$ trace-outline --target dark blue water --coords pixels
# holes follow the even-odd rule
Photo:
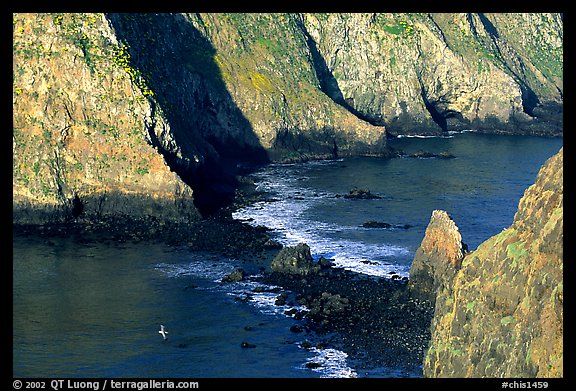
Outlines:
[[[65,240],[13,237],[13,376],[18,377],[191,377],[380,377],[419,376],[396,368],[381,368],[370,373],[356,372],[344,352],[328,348],[308,350],[299,346],[308,336],[291,332],[290,327],[298,322],[282,314],[287,307],[274,306],[275,292],[253,292],[259,283],[251,280],[230,284],[220,284],[221,278],[238,266],[239,262],[161,245],[133,244],[83,244],[73,240]],[[455,159],[395,159],[359,158],[288,165],[270,165],[254,175],[254,180],[277,201],[257,203],[236,213],[236,217],[272,227],[278,239],[286,244],[304,241],[311,245],[314,257],[325,256],[354,271],[384,276],[391,270],[407,275],[413,255],[422,238],[433,209],[445,209],[454,219],[470,249],[511,224],[519,200],[526,188],[533,183],[540,165],[561,148],[562,139],[496,136],[466,133],[447,138],[405,138],[390,141],[391,146],[412,152],[422,149],[437,153],[446,151],[455,155]],[[382,198],[373,200],[352,200],[341,197],[354,187],[366,188]],[[359,227],[368,219],[411,227],[380,229]],[[164,343],[158,331],[161,323],[169,330],[169,339]],[[308,369],[305,365],[308,361],[321,362],[322,368]],[[254,344],[255,348],[241,348],[242,341]]]
[[[512,223],[519,201],[525,189],[533,183],[541,165],[561,148],[563,139],[487,135],[465,132],[441,138],[403,138],[391,140],[390,145],[409,154],[422,150],[437,154],[446,152],[456,157],[451,159],[427,158],[356,158],[288,165],[271,165],[253,176],[260,189],[269,193],[276,202],[260,202],[237,213],[235,217],[249,219],[251,224],[260,224],[274,228],[280,241],[285,244],[308,243],[316,257],[323,256],[335,259],[338,265],[363,273],[385,276],[392,271],[407,276],[415,252],[421,241],[433,210],[442,209],[449,213],[459,228],[464,241],[471,250]],[[381,199],[361,200],[343,198],[353,188],[367,189]],[[363,228],[362,223],[374,221],[392,224],[391,228]]]
[[[234,269],[234,261],[218,259],[206,254],[199,254],[157,245],[127,244],[122,246],[88,245],[68,240],[52,240],[51,246],[39,239],[14,238],[13,301],[13,373],[15,377],[26,376],[69,377],[79,376],[94,377],[320,377],[323,373],[305,368],[305,362],[317,356],[299,347],[299,338],[288,330],[296,321],[281,314],[286,308],[271,305],[277,293],[260,293],[247,303],[237,300],[253,290],[258,284],[249,281],[232,284],[220,284],[221,278]],[[158,332],[161,323],[167,325],[169,339],[164,343]],[[256,348],[241,348],[242,341],[254,344]]]

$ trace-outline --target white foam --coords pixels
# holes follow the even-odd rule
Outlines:
[[[308,309],[304,306],[275,305],[278,294],[275,290],[278,286],[265,285],[251,279],[261,277],[257,275],[252,276],[247,279],[236,282],[221,284],[221,279],[235,269],[235,261],[230,259],[216,259],[192,254],[186,263],[175,263],[162,262],[153,266],[170,278],[177,278],[194,276],[210,280],[215,283],[209,288],[197,288],[201,289],[212,289],[223,292],[232,297],[243,299],[247,298],[246,302],[256,307],[264,314],[278,316],[287,316],[286,311],[292,308],[300,311]],[[347,353],[334,349],[323,349],[313,348],[309,350],[316,355],[306,361],[318,363],[320,367],[310,369],[321,374],[320,377],[337,378],[349,378],[357,376],[355,371],[347,365]],[[301,368],[305,370],[305,363]]]
[[[410,251],[403,247],[384,243],[380,244],[371,244],[360,241],[341,239],[335,240],[330,237],[336,232],[341,232],[340,236],[347,231],[357,231],[359,227],[347,227],[321,222],[307,220],[305,212],[317,202],[318,198],[307,198],[303,200],[286,199],[274,202],[259,202],[233,213],[234,218],[248,221],[252,226],[263,225],[276,232],[274,239],[286,246],[293,246],[299,243],[305,243],[309,245],[313,254],[318,259],[320,255],[328,258],[335,259],[335,265],[353,271],[374,276],[389,277],[391,271],[396,271],[400,275],[408,276],[408,271],[405,267],[397,265],[387,265],[382,262],[383,259],[409,255]]]
[[[330,348],[324,349],[319,349],[314,347],[309,350],[314,353],[314,357],[307,360],[308,363],[316,363],[320,365],[316,368],[311,368],[312,371],[319,372],[322,378],[356,378],[357,374],[354,370],[348,366],[347,359],[348,355],[346,353],[339,350]]]
[[[229,261],[225,259],[213,259],[212,257],[199,255],[195,254],[189,257],[188,262],[184,263],[158,263],[153,267],[170,277],[173,278],[192,276],[204,278],[214,281],[219,281],[225,276],[234,270],[234,265]]]

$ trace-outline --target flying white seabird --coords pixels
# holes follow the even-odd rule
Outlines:
[[[160,325],[161,329],[158,331],[162,336],[164,340],[168,340],[167,339],[166,333],[167,334],[169,333],[165,330],[165,326],[164,325]]]

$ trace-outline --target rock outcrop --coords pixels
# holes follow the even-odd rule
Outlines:
[[[434,210],[426,230],[424,239],[416,252],[410,271],[409,287],[412,296],[429,302],[434,305],[437,293],[446,291],[450,289],[453,278],[461,266],[467,247],[463,242],[458,228],[447,212],[440,210]]]
[[[557,112],[562,101],[563,22],[560,14],[419,14],[335,14],[307,14],[303,16],[307,30],[314,41],[314,46],[322,59],[324,90],[337,101],[371,123],[385,125],[389,134],[424,133],[439,133],[447,130],[474,129],[523,133],[561,133],[560,117]],[[554,117],[552,127],[549,120]]]
[[[280,251],[272,261],[271,266],[272,271],[276,272],[301,275],[305,275],[316,272],[321,268],[318,265],[314,263],[309,246],[303,242],[295,246],[287,247],[282,248]]]
[[[458,249],[458,237],[451,222],[441,225],[433,217],[417,259],[425,258],[424,266],[415,269],[426,273],[428,278],[416,274],[412,277],[425,283],[422,290],[430,294],[430,276],[437,291],[435,299],[435,312],[431,327],[432,337],[424,362],[423,370],[425,377],[563,377],[563,148],[543,165],[534,184],[525,191],[511,226],[486,241],[462,259]],[[460,265],[453,269],[453,261]],[[435,226],[441,229],[440,233],[436,232]]]
[[[139,81],[136,69],[132,67],[129,55],[118,42],[106,18],[100,14],[43,14],[14,14],[13,19],[13,196],[13,222],[18,223],[36,223],[65,221],[78,218],[114,216],[151,217],[168,221],[186,222],[198,219],[199,213],[193,202],[193,190],[174,173],[150,140],[151,135],[171,127],[147,98],[153,93]]]

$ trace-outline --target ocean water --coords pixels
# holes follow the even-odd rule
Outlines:
[[[364,157],[283,165],[269,165],[253,175],[258,190],[265,191],[269,198],[236,212],[233,216],[254,225],[263,225],[273,229],[277,240],[288,246],[303,242],[311,246],[313,256],[334,259],[336,265],[358,272],[380,276],[388,276],[392,273],[407,277],[413,257],[422,239],[434,209],[444,209],[453,218],[470,250],[511,224],[524,190],[533,183],[541,165],[561,148],[563,139],[485,135],[473,132],[460,132],[441,137],[405,137],[389,141],[389,145],[408,154],[423,151],[439,154],[445,152],[454,155],[453,159],[404,157],[392,159],[368,158]],[[351,199],[343,197],[355,188],[367,189],[379,199]],[[364,228],[363,224],[370,221],[389,224],[390,228]]]
[[[279,290],[260,284],[255,277],[235,283],[220,283],[222,278],[241,264],[238,260],[191,252],[181,248],[145,243],[87,244],[71,239],[46,239],[13,236],[13,377],[108,377],[195,378],[246,377],[270,378],[295,377],[390,377],[419,376],[399,368],[382,368],[368,372],[357,371],[346,353],[329,347],[305,349],[302,344],[306,341],[314,342],[314,335],[289,331],[298,321],[284,314],[290,307],[273,305]],[[390,141],[390,145],[410,153],[420,150],[453,153],[455,159],[377,158],[357,158],[264,167],[252,175],[259,189],[266,192],[268,198],[238,211],[234,216],[251,224],[268,226],[278,240],[285,244],[308,243],[316,260],[321,256],[334,259],[336,264],[354,271],[388,278],[391,272],[407,276],[412,258],[422,238],[433,209],[445,209],[453,217],[470,249],[511,224],[519,200],[526,188],[533,183],[540,165],[562,147],[562,139],[484,135],[466,132],[443,138],[403,138]],[[382,198],[370,200],[347,199],[342,197],[355,187],[365,188]],[[391,224],[391,228],[362,228],[362,224],[370,220]],[[167,342],[159,335],[160,323],[169,331]],[[256,347],[242,348],[243,341]],[[306,367],[311,361],[321,366]]]

